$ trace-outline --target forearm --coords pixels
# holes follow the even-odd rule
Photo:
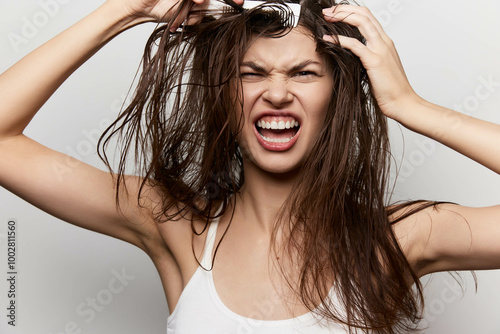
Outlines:
[[[106,3],[91,14],[29,54],[0,76],[0,140],[22,133],[24,129],[39,109],[62,83],[82,64],[110,40],[120,32],[137,23],[112,5]]]
[[[420,98],[415,98],[412,102],[406,104],[406,110],[402,110],[396,120],[409,129],[431,138],[445,145],[470,158],[499,174],[500,174],[500,125],[481,120],[431,103]]]

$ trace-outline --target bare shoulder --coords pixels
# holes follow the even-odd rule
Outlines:
[[[145,214],[150,222],[147,228],[147,234],[143,237],[144,249],[155,263],[164,263],[166,258],[173,260],[182,272],[189,271],[191,267],[196,267],[197,264],[194,253],[199,259],[207,233],[206,222],[196,218],[191,208],[184,207],[180,204],[169,198],[150,182],[145,182],[142,191],[139,205],[144,209]],[[165,212],[164,205],[169,205],[170,209]]]
[[[422,203],[412,204],[393,213],[389,218],[393,222],[393,230],[404,253],[415,271],[420,276],[437,271],[495,269],[500,268],[500,245],[498,241],[500,237],[500,206],[495,206],[475,208],[448,203],[434,204],[430,203],[420,210]]]

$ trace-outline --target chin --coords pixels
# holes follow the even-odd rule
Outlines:
[[[263,157],[251,159],[251,163],[250,161],[246,164],[247,168],[255,168],[265,173],[269,174],[285,176],[286,175],[296,175],[299,171],[302,164],[301,161],[297,161],[294,163],[293,158],[281,156],[279,157],[268,158]]]
[[[272,150],[266,148],[258,141],[251,142],[244,140],[239,141],[244,161],[244,169],[246,170],[255,169],[268,174],[283,175],[296,175],[299,171],[304,161],[304,158],[307,153],[301,145],[295,145],[287,150],[286,151]],[[243,144],[241,143],[247,143],[247,145]]]

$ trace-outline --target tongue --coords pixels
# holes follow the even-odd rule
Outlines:
[[[277,130],[267,129],[263,129],[261,128],[259,132],[264,136],[271,139],[287,139],[292,137],[296,134],[297,130],[297,128],[287,129]]]

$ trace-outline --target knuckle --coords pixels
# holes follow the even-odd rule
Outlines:
[[[369,9],[365,6],[360,6],[359,8],[360,12],[364,15],[369,15],[371,13]]]
[[[374,37],[379,36],[379,33],[376,27],[371,24],[367,27],[367,32],[369,35]]]
[[[360,19],[360,23],[364,25],[367,25],[371,23],[371,21],[368,17],[364,16],[361,16]]]
[[[366,46],[359,41],[357,40],[352,40],[352,44],[351,44],[353,49],[357,49],[355,50],[360,51],[366,48]]]

